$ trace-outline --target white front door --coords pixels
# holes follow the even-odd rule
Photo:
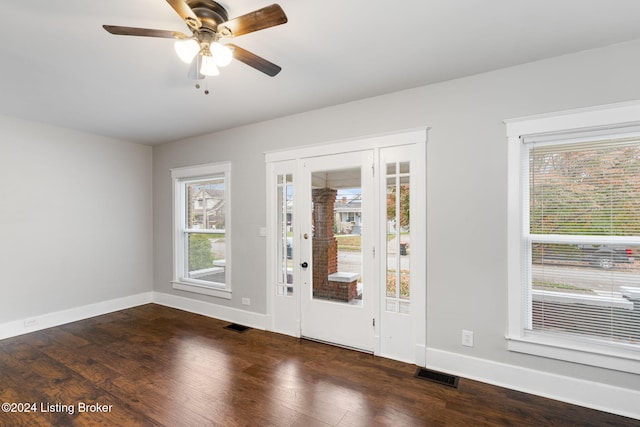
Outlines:
[[[374,263],[374,237],[376,231],[374,193],[373,150],[302,159],[302,186],[300,194],[300,264],[302,269],[301,280],[301,336],[371,352],[375,350],[374,335],[374,308],[378,300]]]

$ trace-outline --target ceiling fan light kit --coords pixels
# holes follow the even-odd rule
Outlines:
[[[137,36],[168,38],[176,39],[175,48],[178,57],[184,62],[191,65],[188,75],[191,79],[201,80],[208,76],[216,76],[220,74],[218,67],[224,67],[235,59],[272,77],[281,72],[281,67],[251,52],[232,44],[222,44],[221,40],[235,37],[286,23],[288,19],[280,6],[276,3],[230,20],[225,8],[213,0],[166,0],[184,21],[191,31],[191,36],[175,31],[106,25],[102,27],[111,34]]]

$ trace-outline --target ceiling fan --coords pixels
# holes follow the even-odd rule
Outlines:
[[[281,67],[253,53],[233,44],[220,44],[221,39],[231,38],[283,24],[289,21],[282,9],[277,3],[229,20],[225,7],[212,0],[166,0],[185,22],[191,31],[191,36],[177,31],[162,30],[108,25],[102,27],[111,34],[122,35],[154,37],[176,39],[175,48],[178,55],[184,62],[192,64],[188,76],[199,81],[207,76],[219,75],[218,67],[226,66],[234,58],[272,77],[281,72]]]

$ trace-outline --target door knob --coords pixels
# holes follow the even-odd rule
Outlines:
[[[306,268],[308,267],[308,263],[307,262],[303,262],[300,264],[302,268]]]

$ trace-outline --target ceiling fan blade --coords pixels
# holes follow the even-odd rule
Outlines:
[[[196,15],[188,4],[183,0],[166,0],[171,6],[186,23],[191,29],[199,29],[202,24],[200,20]]]
[[[281,67],[255,54],[233,44],[227,44],[225,45],[233,49],[234,55],[233,53],[234,58],[272,77],[276,75],[281,71]]]
[[[238,36],[268,28],[286,23],[288,19],[281,7],[276,3],[266,7],[232,19],[220,25],[222,27],[221,34],[225,36]],[[225,28],[229,30],[231,34],[226,34]]]
[[[177,39],[181,39],[188,38],[188,36],[180,32],[164,30],[150,29],[140,28],[134,27],[130,27],[107,25],[103,25],[103,28],[108,32],[112,34],[119,35],[141,36],[152,37],[166,38]]]

